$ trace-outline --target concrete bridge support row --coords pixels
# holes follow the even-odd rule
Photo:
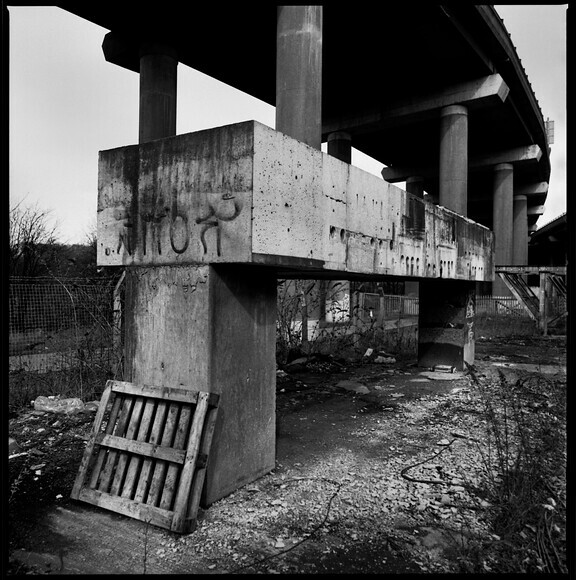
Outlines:
[[[207,505],[271,470],[275,460],[275,344],[276,272],[273,268],[245,264],[181,263],[172,265],[127,266],[125,380],[164,386],[184,386],[221,393],[219,416],[214,437],[203,502]],[[316,149],[321,146],[322,57],[322,6],[284,6],[278,8],[276,129]],[[431,277],[421,280],[419,361],[422,365],[448,364],[460,370],[474,359],[474,278],[445,280]],[[176,75],[178,60],[171,47],[153,43],[142,46],[140,61],[140,113],[139,144],[175,135],[176,125]],[[466,215],[466,145],[467,125],[465,107],[448,107],[442,116],[442,184],[439,203]],[[351,142],[346,134],[333,134],[328,143],[329,154],[350,164]],[[183,221],[175,202],[169,207],[140,207],[143,220],[162,219],[158,211],[169,212],[173,224]],[[377,239],[356,234],[358,244],[374,244]],[[437,274],[442,277],[442,270],[453,276],[449,260]],[[183,253],[184,241],[172,244],[175,251]],[[409,187],[418,189],[420,181],[413,180]],[[334,272],[331,278],[338,280],[343,277]]]

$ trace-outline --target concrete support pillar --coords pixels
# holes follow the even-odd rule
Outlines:
[[[326,306],[326,322],[333,322],[344,321],[349,320],[352,313],[351,309],[352,307],[350,296],[350,282],[346,280],[329,281],[325,298]],[[335,132],[328,135],[327,142],[327,153],[350,165],[352,161],[352,145],[351,134],[344,132]]]
[[[493,212],[493,226],[495,251],[494,256],[494,262],[496,266],[512,265],[513,259],[513,164],[503,163],[494,166]],[[498,276],[493,283],[492,295],[497,296],[510,296],[510,292],[502,280]]]
[[[467,212],[468,155],[468,114],[466,106],[452,105],[443,108],[441,112],[440,135],[439,204],[460,214],[466,216]]]
[[[178,62],[176,53],[172,48],[152,43],[142,44],[140,51],[140,97],[139,120],[139,143],[175,135],[176,129],[177,66]]]
[[[436,365],[447,365],[452,366],[459,370],[465,370],[465,363],[473,364],[474,360],[475,332],[474,324],[475,320],[475,282],[448,280],[425,280],[420,283],[418,365],[425,367],[432,367]]]
[[[351,134],[344,132],[335,132],[328,135],[327,142],[327,152],[328,154],[337,158],[346,163],[351,164],[352,160],[352,147]]]
[[[422,199],[424,198],[424,178],[420,176],[414,176],[406,178],[406,191]],[[419,282],[410,281],[406,281],[404,295],[417,298],[419,295]]]
[[[321,148],[322,119],[321,114],[322,88],[322,6],[299,6],[279,6],[277,17],[277,59],[276,82],[276,129],[317,149]]]
[[[515,265],[528,265],[528,227],[527,204],[527,195],[515,195],[513,198],[513,250],[512,263]]]
[[[323,10],[322,6],[296,5],[298,6],[277,6],[276,79],[276,130],[300,141],[316,149],[321,150],[322,126],[321,108],[322,100],[322,42]],[[309,336],[309,325],[315,326],[324,310],[320,305],[324,299],[320,283],[317,281],[306,297],[302,312],[302,336],[303,348],[306,349]]]
[[[129,267],[126,274],[125,378],[130,381],[167,387],[182,386],[221,394],[219,408],[201,502],[206,506],[268,472],[275,467],[275,399],[276,277],[274,273],[235,265],[184,265],[186,266]],[[149,44],[142,49],[140,67],[141,81],[139,142],[175,135],[176,127],[176,59],[173,52]]]
[[[406,178],[406,191],[420,198],[424,198],[424,178],[420,176],[415,176]]]

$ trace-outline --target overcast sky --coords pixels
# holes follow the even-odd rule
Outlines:
[[[8,6],[10,18],[9,139],[10,207],[23,200],[49,211],[57,222],[61,241],[69,243],[83,243],[96,227],[98,151],[138,143],[138,75],[105,61],[100,47],[107,30],[58,8],[46,6]],[[497,10],[507,27],[538,100],[544,117],[555,121],[555,133],[551,156],[552,171],[545,213],[538,221],[539,227],[566,211],[566,5],[497,5]],[[180,64],[178,68],[177,134],[253,119],[274,128],[275,108]],[[352,163],[378,175],[383,166],[356,153]]]

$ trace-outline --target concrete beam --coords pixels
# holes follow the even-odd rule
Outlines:
[[[545,210],[545,206],[543,205],[540,205],[536,206],[528,207],[527,211],[527,215],[538,215],[538,216],[543,214]]]
[[[489,281],[493,278],[491,230],[447,209],[427,203],[373,175],[256,122],[251,121],[102,152],[99,160],[98,261],[100,265],[132,265],[240,263],[323,271],[327,277],[342,279],[351,274]]]
[[[538,144],[496,152],[488,155],[470,157],[468,166],[469,172],[482,170],[503,163],[519,164],[530,163],[537,163],[543,154]],[[431,177],[438,174],[438,167],[430,165],[426,167],[403,166],[399,167],[386,167],[382,169],[381,173],[384,180],[390,183],[401,182],[413,175],[422,175],[426,177]]]
[[[549,186],[548,182],[539,182],[537,183],[515,187],[514,191],[515,195],[526,195],[526,196],[547,194],[548,192]]]
[[[345,131],[355,135],[378,131],[384,128],[418,120],[435,115],[444,107],[454,105],[464,105],[474,108],[489,106],[504,102],[510,90],[500,75],[494,74],[471,81],[450,86],[440,91],[395,103],[385,108],[369,111],[361,114],[324,120],[322,130],[324,141],[331,132]]]

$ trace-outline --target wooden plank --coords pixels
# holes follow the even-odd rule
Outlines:
[[[159,501],[168,465],[165,461],[157,460],[155,465],[149,492],[146,503],[152,505],[156,505]],[[161,441],[161,446],[171,446],[174,433],[176,429],[176,424],[181,406],[177,403],[171,403],[169,408],[165,426]]]
[[[136,477],[142,462],[142,457],[132,455],[129,459],[123,488],[120,496],[128,498],[132,498],[136,487]],[[136,441],[145,443],[149,435],[150,427],[156,404],[156,400],[152,398],[148,398],[145,403],[144,409],[136,437]],[[141,455],[148,455],[150,452],[155,453],[154,445],[153,448],[144,453],[145,447],[141,449],[136,448],[131,452]],[[122,439],[123,443],[130,440]]]
[[[188,503],[190,496],[190,490],[194,474],[195,466],[199,450],[202,431],[206,414],[208,407],[208,393],[201,392],[199,395],[187,447],[186,459],[183,466],[178,488],[173,508],[174,514],[171,527],[172,531],[183,531],[186,523],[186,519],[188,511]]]
[[[114,399],[108,420],[104,432],[109,434],[111,433],[117,420],[121,404],[121,398],[114,393],[111,393]],[[96,488],[97,483],[101,470],[103,464],[106,457],[107,449],[100,449],[93,468],[89,485],[90,488]],[[108,385],[113,381],[108,381]]]
[[[182,469],[182,465],[168,465],[166,475],[163,487],[159,506],[164,509],[171,509],[175,490],[175,487]],[[190,422],[192,415],[192,407],[187,405],[182,408],[174,440],[173,447],[176,449],[184,450],[186,445],[187,438],[190,428]],[[186,450],[184,454],[186,457]]]
[[[182,449],[167,447],[163,447],[159,445],[143,441],[125,439],[117,436],[101,433],[96,438],[96,443],[102,446],[152,458],[159,459],[175,463],[184,463],[186,452]]]
[[[217,417],[217,407],[212,407],[208,409],[202,439],[200,444],[199,457],[196,466],[196,470],[192,486],[187,516],[186,531],[193,531],[192,529],[195,525],[197,515],[201,496],[206,473],[207,465],[206,460],[201,466],[199,462],[200,457],[208,459]]]
[[[151,385],[144,385],[121,381],[114,381],[113,390],[131,395],[168,400],[176,402],[195,403],[198,396],[198,391],[187,389],[168,387],[162,387]]]
[[[124,479],[127,464],[129,457],[127,453],[120,451],[115,470],[115,473],[109,493],[113,495],[119,495]],[[125,437],[128,439],[134,439],[138,429],[143,411],[144,401],[143,397],[136,397],[126,432]]]
[[[114,426],[113,433],[118,436],[123,436],[129,419],[134,402],[134,398],[130,396],[120,395],[119,398],[121,401],[121,409],[118,420]],[[106,461],[96,488],[101,491],[107,492],[114,473],[114,469],[118,452],[115,450],[111,450],[106,455]]]
[[[122,497],[105,493],[98,490],[83,488],[80,492],[79,499],[86,502],[127,516],[133,518],[164,528],[169,529],[173,518],[172,512],[145,504],[137,503]]]
[[[102,396],[94,421],[87,445],[83,455],[78,473],[70,496],[74,499],[78,499],[79,491],[84,485],[95,444],[95,436],[99,433],[107,404],[112,392],[111,385],[107,384]]]
[[[144,502],[151,482],[155,463],[151,458],[144,458],[140,475],[135,493],[134,500],[140,502]],[[149,443],[154,444],[159,443],[166,418],[168,403],[167,401],[159,401],[157,406],[156,413],[150,436]]]

